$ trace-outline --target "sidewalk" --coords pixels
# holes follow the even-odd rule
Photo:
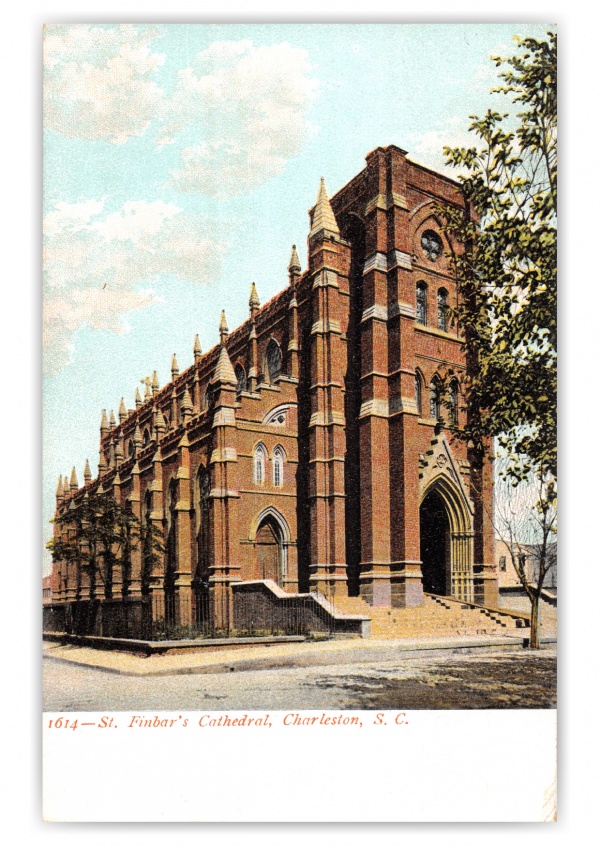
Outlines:
[[[200,649],[196,652],[145,656],[44,641],[43,656],[53,660],[66,662],[122,675],[142,677],[202,673],[220,673],[300,667],[333,665],[343,663],[366,663],[370,661],[395,660],[399,658],[416,659],[437,656],[444,652],[451,654],[468,654],[490,651],[522,650],[527,639],[519,635],[512,635],[401,640],[347,639],[316,642],[312,641],[270,644],[262,646],[210,649]],[[556,643],[555,638],[549,637],[542,640],[548,644]]]

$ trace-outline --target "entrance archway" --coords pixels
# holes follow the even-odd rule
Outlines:
[[[445,505],[438,492],[432,491],[425,498],[420,508],[420,555],[422,563],[423,588],[425,592],[448,596],[452,594],[450,525]]]
[[[255,550],[254,578],[262,580],[270,579],[281,585],[287,577],[287,547],[289,540],[289,532],[286,522],[276,509],[271,507],[262,512],[255,524],[256,530],[252,532]]]

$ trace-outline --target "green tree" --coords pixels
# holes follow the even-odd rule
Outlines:
[[[163,547],[159,530],[152,526],[144,525],[133,515],[129,501],[122,505],[117,502],[111,492],[97,491],[80,501],[74,509],[68,509],[53,520],[68,531],[59,534],[49,542],[48,546],[55,561],[75,562],[81,572],[87,572],[89,576],[90,598],[98,598],[98,589],[102,591],[103,597],[109,599],[113,597],[114,573],[116,565],[123,567],[123,582],[125,594],[130,579],[131,563],[131,552],[141,545],[143,558],[142,583],[147,583],[154,562],[159,560]]]
[[[546,40],[516,39],[521,52],[510,58],[493,57],[503,84],[492,90],[510,99],[517,114],[488,110],[483,117],[470,116],[475,145],[467,148],[443,148],[448,162],[457,168],[465,201],[463,209],[449,205],[439,208],[445,230],[457,247],[452,257],[459,291],[458,304],[451,313],[462,329],[467,367],[461,385],[468,423],[454,434],[467,441],[475,479],[495,440],[504,453],[503,475],[516,487],[533,480],[539,493],[535,510],[554,512],[556,496],[557,458],[557,324],[557,43],[555,34],[548,31]],[[532,648],[539,646],[537,619],[541,586],[532,602]]]

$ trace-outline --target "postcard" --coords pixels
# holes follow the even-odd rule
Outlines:
[[[555,821],[556,813],[557,526],[556,521],[556,27],[550,24],[50,24],[43,33],[44,175],[44,441],[43,682],[44,820],[64,822],[413,821]],[[512,790],[515,760],[527,760],[527,778]],[[87,777],[72,780],[85,762]]]

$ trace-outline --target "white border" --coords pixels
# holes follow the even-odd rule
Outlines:
[[[594,425],[599,403],[595,386],[598,286],[596,262],[597,223],[592,204],[598,193],[597,144],[598,8],[578,0],[566,4],[507,1],[494,9],[471,3],[425,2],[406,10],[394,2],[375,2],[352,8],[347,2],[324,5],[310,0],[286,12],[279,3],[257,3],[252,4],[252,19],[399,21],[555,21],[559,24],[560,45],[561,173],[561,221],[561,465],[565,477],[562,483],[561,567],[565,572],[561,586],[561,733],[559,822],[557,826],[496,828],[458,825],[441,832],[438,827],[353,826],[269,827],[171,826],[169,832],[150,826],[110,826],[110,836],[124,843],[204,836],[216,843],[238,837],[246,843],[285,842],[351,842],[407,836],[420,842],[458,842],[485,837],[486,843],[525,842],[536,836],[584,840],[596,828],[598,723],[596,712],[595,608],[597,495],[592,486],[596,468]],[[38,602],[28,602],[39,593],[39,516],[35,491],[39,490],[40,442],[39,362],[40,358],[39,280],[40,110],[40,38],[42,21],[123,20],[163,20],[168,7],[151,1],[125,4],[108,1],[93,9],[77,3],[21,3],[6,9],[1,32],[3,131],[1,136],[3,171],[3,327],[1,337],[4,401],[2,416],[4,543],[3,684],[3,829],[15,843],[76,839],[104,843],[107,829],[87,826],[43,826],[41,821],[38,652],[40,631]],[[175,2],[168,5],[169,20],[194,20],[206,13],[211,20],[249,20],[248,5],[223,1],[216,8]],[[517,774],[527,779],[526,761]]]

